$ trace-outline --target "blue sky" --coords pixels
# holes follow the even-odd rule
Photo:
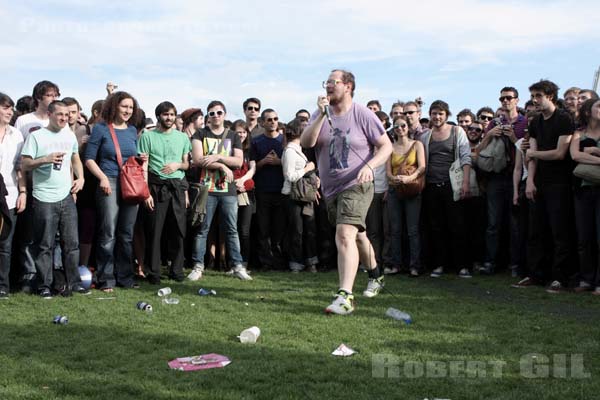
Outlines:
[[[571,86],[591,88],[594,74],[600,65],[600,2],[591,0],[569,1],[510,1],[482,0],[408,2],[388,0],[258,1],[151,1],[47,0],[43,2],[0,0],[0,16],[2,33],[0,70],[3,77],[0,89],[15,99],[29,93],[37,81],[47,79],[59,84],[61,95],[77,97],[87,113],[93,101],[105,97],[104,84],[110,80],[135,96],[148,114],[152,115],[155,105],[164,100],[171,100],[180,110],[194,106],[204,109],[210,100],[219,99],[227,104],[229,120],[242,116],[242,101],[248,97],[260,97],[264,107],[276,108],[283,120],[289,120],[299,108],[314,109],[317,95],[324,93],[321,84],[332,68],[345,68],[355,73],[357,80],[356,101],[364,104],[371,99],[379,99],[387,113],[395,100],[411,100],[420,95],[427,105],[437,99],[447,100],[454,114],[466,106],[474,111],[485,105],[497,108],[499,89],[504,86],[515,86],[521,94],[521,106],[528,99],[527,86],[542,78],[552,79],[563,90]]]

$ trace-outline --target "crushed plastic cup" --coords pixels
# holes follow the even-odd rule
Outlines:
[[[256,343],[261,333],[260,328],[253,326],[241,332],[239,338],[241,343]]]
[[[157,293],[159,297],[164,297],[169,295],[173,292],[172,291],[170,287],[165,287],[160,289],[159,289]]]
[[[163,304],[179,304],[179,299],[177,298],[171,297],[167,297],[169,298],[164,298],[162,301]]]

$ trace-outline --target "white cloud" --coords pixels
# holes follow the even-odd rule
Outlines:
[[[444,77],[463,71],[507,64],[514,57],[522,57],[537,49],[552,48],[593,41],[599,37],[600,3],[593,1],[488,1],[465,0],[456,1],[428,0],[410,3],[387,0],[376,2],[361,0],[304,1],[218,2],[192,1],[150,2],[137,0],[120,3],[95,0],[53,0],[42,3],[28,1],[17,3],[1,1],[0,16],[11,37],[0,46],[5,71],[9,78],[3,90],[27,94],[36,81],[53,76],[62,87],[71,87],[77,97],[95,99],[108,79],[116,81],[136,95],[146,108],[171,96],[176,104],[201,105],[214,97],[237,103],[247,96],[258,96],[282,111],[287,119],[297,108],[311,106],[319,89],[319,83],[333,66],[356,68],[377,63],[389,66],[388,71],[408,63],[416,68],[407,85],[390,80],[396,76],[368,76],[359,97],[397,98],[395,94],[432,92],[429,87],[417,87],[432,80],[422,75],[420,64],[428,64]]]

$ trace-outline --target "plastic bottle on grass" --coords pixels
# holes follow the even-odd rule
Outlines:
[[[177,298],[167,297],[169,298],[163,298],[162,302],[164,303],[162,304],[179,304],[179,299]]]
[[[410,315],[404,312],[394,308],[390,307],[386,311],[385,315],[394,319],[402,321],[406,323],[406,324],[410,324],[412,323],[412,319]]]

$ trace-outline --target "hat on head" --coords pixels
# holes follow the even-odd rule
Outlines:
[[[184,123],[185,124],[190,122],[189,120],[191,119],[194,114],[203,115],[202,109],[198,108],[189,108],[182,112],[181,117]]]

